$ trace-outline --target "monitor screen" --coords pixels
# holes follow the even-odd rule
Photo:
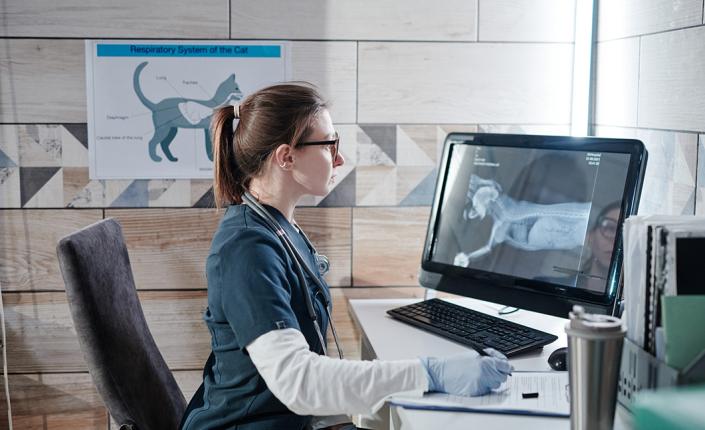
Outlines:
[[[446,141],[429,233],[433,235],[424,258],[429,262],[438,263],[434,267],[449,267],[453,269],[440,272],[493,281],[498,286],[517,285],[543,293],[591,300],[604,303],[615,294],[620,242],[618,233],[626,211],[635,212],[634,195],[639,190],[634,179],[634,152],[623,144],[609,146],[609,139],[581,139],[535,136],[526,141],[526,136],[516,136],[514,144],[510,135],[458,134]]]

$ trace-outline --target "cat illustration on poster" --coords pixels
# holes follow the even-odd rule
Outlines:
[[[205,139],[205,148],[208,158],[213,161],[212,144],[209,133],[210,120],[214,109],[223,105],[242,99],[242,94],[236,81],[235,74],[232,74],[219,84],[212,98],[207,100],[199,100],[180,97],[174,97],[166,98],[158,102],[153,102],[147,98],[142,91],[139,79],[142,70],[147,66],[148,62],[143,62],[136,67],[133,77],[134,90],[141,103],[151,111],[154,133],[148,145],[150,159],[159,163],[162,159],[157,153],[157,146],[161,146],[161,151],[168,160],[174,162],[178,161],[169,148],[177,133],[179,128],[194,129],[202,129]]]

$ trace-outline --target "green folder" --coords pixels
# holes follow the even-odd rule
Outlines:
[[[666,364],[681,371],[688,366],[705,348],[705,295],[682,295],[680,296],[662,296],[662,324],[664,329],[665,347],[665,358]]]
[[[692,386],[676,389],[666,389],[655,391],[643,391],[639,393],[633,407],[635,429],[640,430],[689,430],[705,428],[705,413],[702,408],[705,403],[705,386]]]

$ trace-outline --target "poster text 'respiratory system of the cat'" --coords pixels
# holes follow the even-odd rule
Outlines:
[[[210,121],[214,109],[224,105],[232,105],[258,89],[271,84],[290,80],[290,57],[287,43],[202,41],[111,41],[89,40],[86,44],[86,64],[90,179],[183,179],[212,178],[212,144],[209,134]]]

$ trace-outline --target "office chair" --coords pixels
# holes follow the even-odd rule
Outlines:
[[[57,253],[67,293],[69,305],[81,348],[96,387],[111,415],[122,430],[156,430],[177,429],[186,406],[185,399],[156,345],[148,327],[137,295],[127,250],[119,222],[109,218],[86,227],[61,239],[57,246]]]

